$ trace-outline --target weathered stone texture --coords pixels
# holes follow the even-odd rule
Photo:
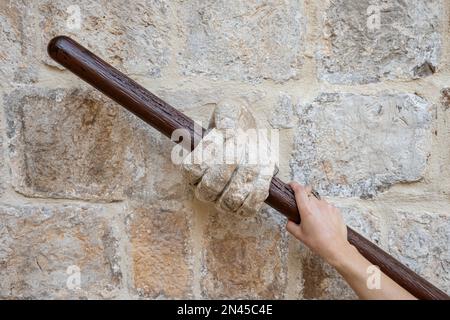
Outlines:
[[[441,100],[442,106],[445,111],[449,109],[450,107],[450,86],[449,88],[445,88],[441,90]]]
[[[378,1],[366,0],[353,1],[349,0],[332,1],[324,16],[323,21],[324,39],[322,47],[317,54],[320,78],[333,83],[368,83],[375,82],[385,79],[412,79],[424,77],[433,74],[438,67],[441,53],[440,17],[443,9],[441,0]],[[374,15],[378,15],[377,10],[379,10],[380,26],[373,28]]]
[[[4,152],[3,139],[3,133],[1,130],[1,126],[0,129],[0,197],[1,197],[4,191],[5,187],[7,174],[6,175],[5,160]],[[2,114],[0,109],[0,121],[2,120],[1,117]]]
[[[103,215],[103,209],[99,206],[85,206],[63,205],[54,206],[36,205],[13,206],[9,205],[0,205],[0,298],[33,298],[46,299],[85,298],[112,298],[121,286],[122,272],[119,266],[120,259],[117,252],[118,242],[111,221]],[[76,290],[69,285],[77,283],[70,281],[68,270],[72,266],[78,266],[80,273],[80,289]]]
[[[358,298],[339,273],[329,265],[322,259],[313,253],[308,249],[304,247],[303,252],[302,266],[304,283],[303,287],[303,298],[308,299],[355,299]],[[368,210],[355,206],[340,206],[346,224],[359,233],[378,245],[381,241],[381,220]]]
[[[357,299],[356,295],[341,276],[337,272],[333,267],[326,263],[318,256],[306,248],[302,258],[302,270],[304,283],[303,284],[303,294],[302,298],[307,299],[323,299],[327,300],[329,299],[344,300]]]
[[[206,75],[216,79],[255,81],[270,79],[279,82],[298,77],[298,69],[301,64],[304,45],[305,21],[303,10],[303,2],[299,0],[291,0],[287,1],[275,0],[270,1],[260,0],[242,1],[238,0],[228,1],[195,0],[183,2],[177,13],[184,23],[184,27],[181,31],[185,33],[186,41],[184,49],[180,53],[181,65],[184,75]]]
[[[3,80],[8,83],[17,82],[27,82],[34,81],[37,75],[36,68],[30,61],[31,53],[34,47],[31,41],[32,35],[35,30],[32,28],[27,28],[26,22],[31,19],[31,7],[27,0],[1,0],[0,5],[0,74]],[[6,84],[3,82],[0,87]]]
[[[130,236],[133,277],[133,287],[139,295],[150,298],[175,298],[179,299],[192,297],[192,281],[193,277],[192,262],[192,253],[190,247],[190,217],[192,213],[187,209],[176,204],[172,207],[166,207],[163,203],[155,206],[145,206],[134,208],[128,218],[128,223]]]
[[[409,212],[400,210],[395,213],[395,218],[389,222],[388,241],[389,251],[403,263],[414,271],[423,276],[429,281],[448,293],[450,293],[450,216],[442,214],[435,214],[427,212]]]
[[[342,214],[344,218],[345,223],[350,227],[374,243],[380,245],[382,236],[381,233],[381,219],[370,210],[356,206],[340,206],[339,204],[335,205],[340,209]]]
[[[126,168],[125,172],[131,171],[131,176],[134,182],[127,185],[125,193],[128,199],[136,200],[141,203],[150,203],[156,201],[165,201],[170,202],[174,199],[178,204],[187,199],[192,199],[192,194],[190,189],[183,179],[181,168],[171,161],[171,153],[175,144],[169,139],[156,131],[140,120],[134,119],[130,128],[132,131],[132,137],[127,154]]]
[[[203,85],[200,83],[196,83],[195,87],[187,86],[172,86],[159,88],[155,93],[165,101],[171,105],[184,113],[201,125],[206,128],[211,125],[212,117],[216,106],[222,101],[229,99],[242,100],[248,104],[249,108],[252,112],[259,107],[266,95],[266,92],[258,87],[255,87],[250,90],[230,85]],[[257,116],[256,111],[253,115]]]
[[[129,73],[154,77],[159,77],[164,67],[168,65],[171,53],[170,42],[170,32],[173,21],[170,4],[166,1],[152,0],[137,0],[125,2],[121,0],[84,0],[75,2],[68,0],[63,1],[41,0],[36,4],[39,17],[39,24],[41,47],[39,55],[44,62],[52,66],[58,66],[47,55],[45,50],[48,42],[52,37],[62,34],[69,35],[81,42],[105,60],[117,67],[121,67]],[[80,28],[76,28],[76,10],[73,6],[78,6],[81,19]]]
[[[276,299],[283,298],[286,285],[286,242],[283,235],[283,226],[274,215],[273,211],[265,211],[255,216],[243,219],[231,215],[215,213],[210,218],[206,233],[206,239],[204,239],[202,292],[204,297],[213,299],[230,298]]]
[[[430,212],[423,212],[424,204],[409,203],[406,210],[393,209],[379,217],[366,208],[384,207],[378,194],[395,184],[405,184],[394,189],[400,204],[425,192],[440,202],[447,194],[450,91],[445,82],[448,68],[446,17],[447,4],[442,0],[337,0],[329,1],[279,0],[76,0],[0,0],[0,95],[0,201],[0,298],[218,298],[267,298],[352,299],[356,296],[338,273],[294,239],[289,246],[301,248],[297,252],[288,251],[288,236],[284,228],[285,220],[269,208],[250,218],[221,214],[192,201],[193,195],[178,167],[171,162],[172,142],[100,93],[87,88],[47,56],[46,47],[52,37],[63,34],[72,37],[110,63],[136,78],[172,105],[208,127],[214,107],[225,99],[243,99],[257,118],[280,132],[281,153],[293,151],[290,160],[291,177],[299,182],[312,184],[324,196],[335,196],[349,225],[376,243],[384,245],[394,256],[450,294],[450,226],[448,213],[439,210],[439,203],[433,203]],[[77,265],[81,272],[81,290],[67,288],[67,267]],[[376,22],[377,7],[380,11],[380,27],[371,28],[366,22]],[[305,98],[320,93],[311,103],[303,103],[306,83],[308,91]],[[372,201],[343,199],[338,197],[376,198]],[[343,89],[361,93],[338,93]]]
[[[380,94],[375,96],[351,94],[325,93],[320,95],[310,104],[301,106],[298,111],[299,121],[295,135],[295,149],[291,163],[293,177],[301,183],[312,183],[321,194],[347,196],[372,197],[379,191],[396,183],[417,181],[421,179],[431,150],[431,105],[420,97],[410,94]]]
[[[133,136],[133,122],[128,114],[119,107],[94,91],[56,89],[52,90],[36,89],[29,89],[22,91],[18,90],[8,95],[5,99],[13,184],[18,191],[29,196],[102,200],[109,201],[124,199],[124,194],[142,174],[142,169],[138,166],[142,161],[137,160],[141,156],[139,136]]]
[[[295,102],[293,101],[291,96],[285,93],[280,93],[276,104],[272,111],[272,114],[269,122],[272,128],[279,129],[288,129],[294,127],[295,119],[295,110],[297,106]]]

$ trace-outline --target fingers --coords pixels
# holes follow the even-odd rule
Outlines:
[[[273,165],[271,168],[266,171],[260,172],[253,185],[253,189],[252,190],[247,197],[239,210],[242,214],[247,212],[251,214],[258,212],[262,206],[269,194],[270,185],[275,168]]]
[[[218,144],[221,140],[221,133],[213,129],[205,136],[197,146],[183,161],[182,165],[184,173],[190,184],[194,185],[198,183],[209,167],[210,167],[214,164],[216,151],[220,150]]]
[[[229,212],[236,212],[242,205],[247,197],[253,189],[254,183],[258,176],[258,166],[239,166],[215,205],[220,209]]]
[[[215,202],[217,208],[223,211],[237,213],[244,212],[252,214],[257,212],[269,194],[270,183],[274,173],[275,161],[271,159],[266,162],[253,162],[255,154],[260,157],[263,153],[259,149],[267,143],[267,148],[262,151],[269,151],[269,141],[263,140],[257,131],[255,136],[247,135],[247,129],[257,129],[257,122],[249,110],[248,105],[245,99],[228,99],[220,102],[216,107],[211,124],[214,126],[191,153],[183,162],[183,168],[191,185],[195,185],[195,197],[204,202]],[[259,145],[257,150],[250,148],[256,141],[250,137],[256,137]]]
[[[217,199],[223,191],[227,184],[237,167],[237,165],[233,164],[228,165],[226,164],[218,164],[208,168],[197,185],[195,189],[195,194],[197,198],[201,201],[208,202],[212,202],[217,200]]]
[[[294,192],[296,201],[300,213],[301,219],[303,214],[308,214],[306,213],[310,211],[308,210],[307,209],[307,205],[309,201],[309,199],[307,191],[308,189],[295,182],[294,182],[289,183],[289,184]]]

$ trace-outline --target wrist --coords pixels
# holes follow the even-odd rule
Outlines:
[[[327,261],[330,265],[337,269],[343,268],[346,264],[350,263],[353,259],[358,253],[357,248],[352,245],[348,242],[347,242],[338,248],[334,253]]]

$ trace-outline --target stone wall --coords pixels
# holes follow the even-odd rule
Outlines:
[[[336,273],[285,231],[285,219],[267,206],[258,216],[240,220],[218,213],[210,206],[197,202],[181,178],[179,169],[170,162],[171,142],[50,60],[46,53],[46,43],[55,35],[68,34],[176,107],[198,120],[207,120],[215,105],[226,96],[248,100],[257,117],[269,127],[280,129],[281,159],[279,177],[315,184],[320,193],[343,210],[347,223],[450,294],[450,2],[442,0],[346,0],[324,1],[300,0],[138,0],[129,2],[118,0],[1,0],[0,5],[0,97],[0,298],[250,298],[329,299],[355,298],[353,293]],[[79,270],[80,288],[73,285]]]

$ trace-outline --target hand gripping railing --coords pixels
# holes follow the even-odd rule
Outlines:
[[[169,138],[175,129],[186,129],[191,135],[191,150],[199,140],[200,142],[202,133],[194,129],[194,121],[171,106],[116,69],[70,38],[63,36],[58,36],[51,40],[48,46],[48,53],[56,61],[88,83],[127,109]],[[419,299],[449,299],[448,295],[402,264],[387,253],[352,229],[348,227],[348,241],[355,246],[360,253],[392,279]],[[271,183],[269,195],[265,202],[291,220],[300,223],[300,217],[293,192],[289,186],[275,176]]]

